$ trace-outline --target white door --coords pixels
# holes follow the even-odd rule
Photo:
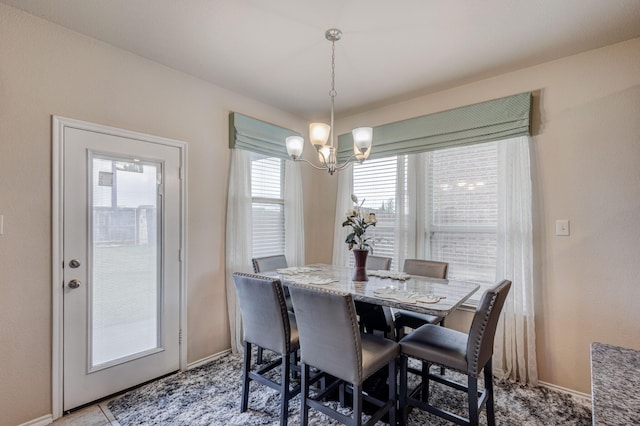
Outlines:
[[[179,369],[180,363],[180,271],[181,214],[180,151],[178,147],[78,128],[64,127],[63,144],[63,409],[68,410]]]

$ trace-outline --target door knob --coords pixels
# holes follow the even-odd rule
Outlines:
[[[80,281],[75,279],[69,280],[68,287],[72,289],[76,289],[80,287]]]
[[[72,259],[69,263],[69,266],[74,269],[79,267],[80,266],[80,262],[76,259]]]

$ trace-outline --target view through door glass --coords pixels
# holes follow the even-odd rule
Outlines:
[[[90,297],[91,321],[90,357],[92,370],[121,359],[161,347],[160,319],[161,285],[159,238],[158,225],[161,221],[161,205],[158,201],[158,178],[161,174],[161,163],[127,161],[96,155],[92,158],[91,261],[92,289]]]

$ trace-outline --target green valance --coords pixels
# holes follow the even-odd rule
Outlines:
[[[374,158],[415,153],[492,141],[530,134],[531,100],[531,93],[529,92],[445,111],[374,127],[372,150],[370,158]],[[345,161],[353,152],[353,141],[351,133],[339,136],[338,162]]]
[[[234,112],[229,114],[229,147],[232,149],[244,149],[271,157],[276,157],[286,159],[290,159],[286,150],[285,139],[289,136],[296,135],[300,135],[300,133],[287,129],[247,116]]]

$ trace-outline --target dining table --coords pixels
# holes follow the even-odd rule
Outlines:
[[[354,281],[354,268],[323,264],[312,264],[299,267],[287,267],[259,274],[279,278],[285,287],[302,287],[350,293],[354,300],[387,307],[444,317],[455,311],[479,289],[479,284],[468,282],[409,275],[403,272],[381,271],[367,271],[368,281]],[[387,386],[387,372],[383,369],[368,379],[363,385],[368,394],[383,400],[388,393]],[[372,415],[376,408],[365,403],[364,411]]]
[[[479,289],[479,284],[469,282],[408,275],[402,272],[380,271],[368,271],[368,281],[353,281],[354,268],[323,264],[311,264],[303,266],[283,268],[263,274],[279,278],[284,286],[295,286],[320,289],[327,289],[350,293],[354,300],[437,316],[445,317],[457,309]]]

